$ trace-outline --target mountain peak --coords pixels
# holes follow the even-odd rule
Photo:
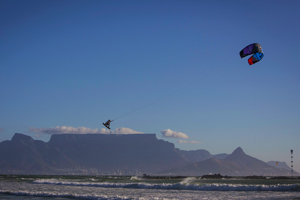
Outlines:
[[[33,139],[29,136],[19,133],[14,133],[16,134],[12,137],[12,141],[16,142],[17,141],[22,141],[20,142],[24,141],[28,142],[29,141],[33,141]]]
[[[233,154],[228,155],[225,159],[225,160],[232,161],[238,161],[240,162],[241,160],[245,160],[249,159],[250,156],[246,155],[241,147],[239,147],[235,149],[232,153]]]
[[[240,147],[239,147],[233,151],[232,155],[245,155],[245,154],[242,148]]]

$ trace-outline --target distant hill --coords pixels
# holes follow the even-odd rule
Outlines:
[[[262,161],[245,154],[242,148],[238,147],[233,153],[229,155],[225,158],[221,160],[221,159],[212,158],[202,161],[198,162],[182,167],[178,167],[168,170],[161,171],[162,174],[176,175],[195,176],[199,176],[207,174],[219,174],[234,176],[241,176],[258,175],[271,176],[290,175],[290,171],[283,169],[278,169],[269,165]]]
[[[291,169],[285,162],[273,161],[269,161],[266,163],[274,167],[281,169],[285,169],[291,171]]]
[[[229,155],[224,153],[222,154],[213,155],[208,151],[203,149],[197,150],[192,150],[188,151],[184,150],[181,150],[177,148],[176,150],[181,157],[192,163],[193,163],[209,159],[210,158],[224,159],[224,158],[228,156]]]
[[[206,150],[187,151],[174,148],[174,144],[163,140],[158,140],[155,134],[139,134],[127,135],[105,134],[68,134],[52,135],[49,142],[45,142],[33,139],[29,136],[22,134],[16,133],[10,141],[4,141],[0,143],[0,174],[80,174],[89,175],[104,174],[115,175],[113,174],[124,175],[153,174],[168,175],[190,175],[195,176],[212,173],[220,173],[224,175],[289,175],[290,170],[276,168],[271,166],[264,162],[250,156],[246,155],[240,147],[236,149],[231,155],[224,154],[212,155]]]

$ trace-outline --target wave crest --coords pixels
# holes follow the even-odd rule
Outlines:
[[[81,182],[63,181],[56,179],[42,179],[34,181],[33,183],[38,184],[51,184],[58,185],[79,186],[103,187],[106,188],[122,188],[145,189],[165,189],[184,190],[188,190],[211,191],[300,191],[300,187],[299,184],[274,185],[254,185],[232,184],[199,184],[195,183],[196,178],[183,179],[180,183],[164,183],[154,184],[139,182],[141,183],[123,183],[101,182]]]

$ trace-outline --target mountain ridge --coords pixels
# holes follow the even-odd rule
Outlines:
[[[206,160],[194,163],[183,167],[179,167],[169,170],[159,172],[165,174],[177,175],[194,176],[199,176],[207,174],[223,174],[233,176],[242,176],[261,175],[268,176],[287,175],[291,175],[289,170],[276,168],[256,158],[252,157],[248,155],[243,151],[241,147],[239,147],[233,151],[233,152],[223,159],[210,158]]]
[[[280,169],[276,169],[262,161],[245,154],[240,146],[230,154],[222,154],[212,155],[207,151],[203,149],[189,151],[177,149],[174,144],[166,141],[157,139],[155,134],[132,134],[128,135],[104,134],[68,134],[52,135],[48,142],[44,142],[40,140],[35,140],[28,136],[20,133],[16,133],[11,140],[7,140],[0,143],[0,174],[85,174],[83,175],[105,174],[133,175],[146,173],[147,174],[161,174],[162,170],[165,174],[192,175],[201,175],[211,173],[221,173],[225,175],[238,175],[245,171],[249,174],[254,175],[267,174],[269,168],[274,175],[285,175],[289,172]],[[171,171],[178,168],[177,172]]]

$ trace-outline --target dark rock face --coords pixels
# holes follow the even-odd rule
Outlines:
[[[161,165],[162,168],[173,165],[181,165],[187,163],[173,150],[175,149],[174,144],[160,140],[157,140],[155,134],[146,134],[124,135],[111,135],[90,134],[86,135],[54,135],[49,142],[49,145],[56,147],[67,154],[71,159],[90,167],[101,168],[118,168],[127,166],[129,168],[135,168],[145,166],[144,168],[149,168],[154,167],[151,165]]]

